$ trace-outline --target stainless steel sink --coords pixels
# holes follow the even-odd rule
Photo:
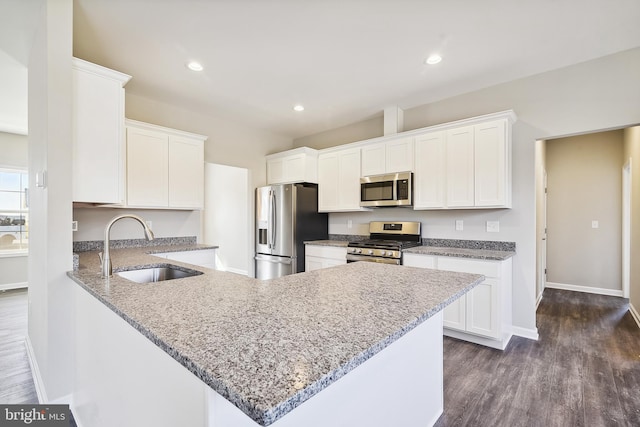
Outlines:
[[[139,283],[144,283],[157,282],[195,276],[203,274],[202,272],[185,268],[169,265],[161,265],[163,266],[151,267],[146,267],[138,269],[116,272],[116,274],[128,280]]]

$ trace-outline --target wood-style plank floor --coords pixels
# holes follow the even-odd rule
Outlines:
[[[440,427],[465,426],[556,426],[560,427],[587,426],[640,426],[640,330],[627,311],[627,299],[557,290],[547,288],[537,313],[537,322],[540,339],[535,341],[514,337],[504,352],[448,338],[444,342],[444,361],[445,412],[436,425]],[[27,332],[27,294],[25,289],[0,293],[0,403],[38,403],[24,346],[24,337]]]
[[[9,404],[37,404],[38,400],[33,381],[25,345],[25,338],[27,334],[27,322],[28,302],[26,289],[19,289],[4,292],[0,292],[0,403]]]
[[[440,427],[463,426],[556,426],[560,427],[587,426],[640,426],[640,330],[627,310],[628,299],[550,289],[546,289],[537,312],[537,323],[540,339],[536,341],[514,337],[504,352],[448,338],[444,342],[444,413],[436,425]]]

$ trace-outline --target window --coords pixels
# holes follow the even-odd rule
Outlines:
[[[28,174],[25,170],[0,169],[0,254],[8,254],[27,251],[28,247]]]

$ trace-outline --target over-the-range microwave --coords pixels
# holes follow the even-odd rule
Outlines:
[[[360,207],[388,207],[392,206],[411,207],[413,204],[412,172],[401,172],[397,173],[362,177],[360,180]]]

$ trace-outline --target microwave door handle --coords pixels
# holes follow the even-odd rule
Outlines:
[[[400,180],[396,179],[391,182],[393,182],[392,189],[392,200],[397,201],[398,199],[398,188],[400,184]]]

